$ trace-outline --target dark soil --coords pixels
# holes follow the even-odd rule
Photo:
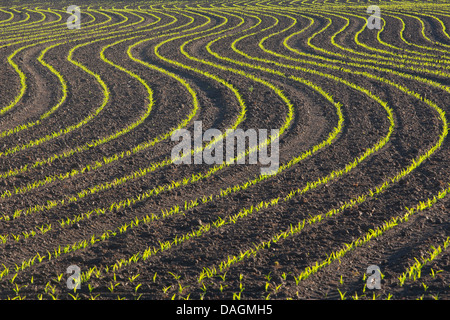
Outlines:
[[[0,297],[4,299],[18,297],[29,299],[72,299],[74,292],[66,287],[67,267],[76,264],[84,273],[95,266],[103,271],[99,278],[93,277],[76,292],[80,298],[117,299],[233,299],[241,292],[240,299],[340,299],[345,292],[345,299],[429,299],[450,297],[450,256],[447,250],[425,265],[418,280],[409,279],[400,287],[398,277],[419,258],[443,243],[450,235],[447,197],[369,242],[354,249],[297,284],[295,276],[395,216],[401,216],[421,201],[426,201],[449,187],[450,148],[447,140],[416,169],[379,195],[317,222],[228,268],[225,275],[197,280],[204,268],[216,267],[230,256],[238,255],[309,217],[335,209],[397,175],[414,160],[437,144],[443,125],[438,113],[426,103],[386,83],[357,74],[294,60],[301,59],[370,73],[398,84],[430,100],[448,114],[450,96],[447,91],[391,73],[374,70],[369,66],[378,66],[435,81],[448,87],[448,77],[406,69],[388,59],[379,59],[377,63],[351,59],[370,59],[335,47],[330,40],[345,24],[344,16],[350,19],[350,25],[333,39],[338,45],[367,54],[376,54],[354,43],[354,34],[363,27],[363,20],[352,15],[366,16],[365,7],[347,6],[334,15],[324,12],[325,5],[286,6],[272,11],[265,8],[211,9],[218,2],[201,2],[207,10],[200,10],[191,3],[130,6],[138,11],[114,13],[107,8],[122,8],[126,3],[102,4],[93,2],[85,21],[95,17],[94,25],[111,19],[105,29],[83,28],[69,32],[64,26],[54,27],[53,33],[65,32],[64,38],[36,44],[19,52],[13,60],[27,77],[26,94],[12,109],[0,117],[1,132],[35,120],[60,101],[62,94],[59,79],[37,60],[44,47],[59,41],[60,45],[47,52],[43,59],[55,68],[67,82],[68,96],[60,108],[38,125],[0,139],[0,152],[22,145],[80,122],[103,103],[103,90],[97,79],[66,59],[74,45],[95,41],[74,51],[73,59],[101,77],[110,92],[109,99],[102,112],[80,128],[44,143],[0,158],[0,173],[29,166],[26,171],[0,180],[0,193],[94,164],[106,157],[122,153],[169,131],[189,116],[193,106],[192,94],[171,73],[183,79],[197,94],[199,110],[185,128],[193,133],[194,121],[202,121],[203,129],[214,128],[224,131],[235,124],[243,108],[235,94],[224,83],[236,88],[245,103],[246,115],[238,127],[244,129],[274,129],[283,127],[289,108],[273,88],[248,76],[263,80],[282,90],[294,108],[294,119],[280,139],[280,163],[284,164],[324,141],[339,121],[335,107],[316,91],[288,76],[305,79],[320,87],[341,104],[344,118],[343,129],[332,143],[284,171],[246,189],[216,198],[222,189],[242,184],[260,174],[261,165],[229,165],[205,179],[163,192],[116,211],[109,211],[111,204],[142,194],[152,189],[212,169],[209,165],[165,165],[139,178],[80,197],[81,191],[114,181],[169,158],[175,143],[168,138],[151,147],[88,172],[52,182],[23,193],[0,199],[0,214],[13,217],[14,212],[65,199],[64,204],[9,220],[0,219],[0,235],[9,235],[0,248],[0,263],[10,270],[0,281]],[[386,103],[393,109],[395,129],[387,144],[347,173],[329,182],[219,228],[212,227],[201,235],[116,270],[105,267],[200,228],[263,202],[288,194],[345,167],[387,135],[390,123],[385,109],[362,91],[315,73],[284,67],[278,64],[288,64],[329,74],[366,89]],[[177,204],[183,210],[185,202],[214,194],[214,200],[177,214],[139,225],[81,249],[38,262],[15,273],[15,268],[39,254],[46,257],[56,249],[97,236],[138,218],[168,210]],[[40,165],[34,163],[122,130],[141,118],[149,106],[148,92],[138,80],[100,59],[102,47],[122,39],[128,39],[104,51],[105,58],[141,77],[152,89],[154,103],[149,117],[133,130],[98,146]],[[6,106],[20,91],[20,79],[6,58],[19,48],[33,43],[24,41],[1,48],[0,107]],[[418,20],[399,14],[406,24],[404,39],[434,49],[447,50],[450,43],[435,20],[426,19],[427,36],[448,46],[432,45],[413,30],[419,28]],[[382,40],[398,47],[426,54],[437,52],[406,45],[399,36],[400,21],[386,15],[387,28],[383,31]],[[367,290],[364,275],[370,265],[378,265],[383,275],[380,290]],[[310,23],[303,15],[316,19],[311,27],[289,41],[289,45],[314,57],[296,55],[283,46],[283,39]],[[61,228],[59,221],[103,207],[106,213]],[[358,40],[373,48],[389,50],[378,42],[375,30],[364,30]],[[168,72],[164,73],[131,60],[127,54],[128,47],[145,38],[150,38],[131,51],[134,57]],[[334,23],[311,39],[311,44],[330,52],[344,54],[344,58],[315,50],[306,41],[327,25],[327,16]],[[24,239],[23,234],[49,224],[53,230]],[[266,53],[257,45],[261,40],[276,33],[264,42],[264,48],[295,59],[286,59]],[[439,66],[422,67],[448,73],[448,59],[443,56]],[[205,47],[218,36],[225,36],[209,48],[226,60],[212,56]],[[30,36],[39,34],[39,26],[22,31]],[[17,31],[5,29],[3,45]],[[449,24],[448,15],[437,13],[438,18]],[[24,15],[16,14],[10,23],[22,21]],[[285,76],[266,72],[263,67],[282,72]],[[294,16],[299,24],[282,33],[293,21]],[[155,46],[168,39],[158,50],[161,60],[155,53]],[[219,15],[229,19],[223,27],[212,29],[224,21]],[[41,15],[31,15],[30,21],[40,20]],[[83,11],[90,2],[79,1]],[[233,44],[248,57],[232,50]],[[9,17],[0,11],[0,21]],[[125,16],[130,20],[116,26]],[[48,13],[48,22],[57,17]],[[179,48],[192,39],[184,48],[186,55]],[[333,63],[319,57],[341,61]],[[54,8],[66,8],[59,2]],[[11,235],[22,235],[18,241]]]

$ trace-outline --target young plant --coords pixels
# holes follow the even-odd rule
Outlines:
[[[339,293],[341,301],[342,300],[346,300],[345,296],[346,294],[346,292],[343,292],[343,293],[338,289],[337,289]]]

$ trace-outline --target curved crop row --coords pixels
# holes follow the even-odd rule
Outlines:
[[[5,77],[16,75],[3,100],[0,120],[7,125],[0,135],[5,142],[1,154],[0,222],[3,226],[1,234],[0,297],[12,299],[198,299],[223,297],[232,299],[314,297],[338,290],[341,299],[357,288],[353,299],[368,298],[367,287],[358,281],[344,282],[334,289],[337,261],[344,265],[340,272],[348,278],[359,277],[359,264],[383,265],[383,291],[388,297],[415,297],[415,292],[401,289],[407,279],[418,280],[425,265],[447,249],[445,202],[448,199],[449,183],[444,176],[448,165],[448,7],[439,3],[384,1],[379,3],[361,3],[353,0],[104,2],[81,7],[83,14],[81,30],[66,30],[64,7],[33,4],[0,8],[1,52],[9,69]],[[280,163],[273,175],[254,174],[258,166],[234,166],[232,161],[216,165],[175,165],[170,153],[170,136],[178,129],[190,128],[194,120],[206,120],[214,128],[278,127],[279,134],[258,140],[258,144],[248,148],[233,160],[272,148],[274,139],[280,139]],[[95,93],[81,120],[70,121],[77,111],[68,109],[81,88],[92,87]],[[50,83],[53,96],[51,105],[27,119],[26,112]],[[81,265],[81,290],[67,290],[64,273],[68,265]],[[381,28],[377,30],[367,28],[369,4],[381,7]],[[439,294],[426,297],[445,297],[446,270],[431,270]],[[428,243],[442,243],[416,264],[400,260],[417,254]],[[190,156],[206,151],[217,139],[226,139],[229,129],[213,140],[195,144]],[[48,70],[46,85],[35,85],[33,59],[40,70]],[[65,76],[65,66],[75,67],[88,86],[78,85],[72,74]],[[53,127],[63,114],[71,114],[56,131]],[[424,291],[437,292],[426,279],[421,284]],[[85,132],[95,138],[77,141]],[[118,109],[128,120],[115,117]],[[369,247],[383,248],[376,255]],[[419,245],[407,247],[411,239]]]

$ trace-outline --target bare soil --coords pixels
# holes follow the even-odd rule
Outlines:
[[[161,18],[156,26],[170,23],[175,16],[177,23],[156,30],[168,33],[174,28],[195,19],[185,30],[203,24],[209,16],[211,23],[201,28],[147,41],[132,50],[136,58],[176,74],[187,82],[198,95],[199,110],[186,128],[192,133],[194,121],[202,121],[203,127],[224,130],[234,125],[242,107],[231,90],[194,68],[223,79],[241,94],[246,106],[246,116],[239,128],[273,129],[283,127],[288,106],[271,88],[233,71],[240,70],[264,80],[281,89],[295,109],[293,121],[280,139],[280,163],[284,164],[326,139],[338,122],[335,107],[314,90],[287,77],[291,75],[308,80],[322,88],[343,105],[344,128],[331,144],[287,170],[248,188],[169,217],[135,227],[82,249],[37,263],[20,271],[13,282],[14,268],[39,253],[44,256],[55,249],[113,230],[137,217],[154,214],[199,197],[219,194],[220,190],[253,179],[260,171],[260,165],[231,165],[203,180],[160,193],[119,211],[91,217],[63,229],[59,220],[99,208],[108,208],[111,204],[194,174],[208,172],[210,165],[169,165],[123,184],[80,198],[76,201],[0,223],[1,235],[10,235],[5,243],[0,245],[0,261],[11,273],[0,280],[0,298],[23,296],[29,299],[45,298],[72,299],[66,286],[67,266],[78,265],[83,273],[94,266],[103,267],[165,242],[264,201],[279,197],[344,167],[373,146],[387,134],[389,126],[386,109],[362,92],[318,75],[245,58],[231,49],[232,43],[258,22],[254,12],[175,10],[159,5],[143,15],[144,21],[132,28],[106,28],[104,33],[59,45],[45,54],[45,60],[61,74],[68,86],[68,97],[61,107],[39,125],[0,139],[0,152],[77,123],[100,106],[103,100],[102,88],[94,78],[66,59],[73,45],[104,38],[74,52],[73,58],[101,77],[111,93],[103,111],[91,121],[70,133],[0,159],[0,172],[27,165],[116,132],[138,120],[148,108],[147,92],[139,81],[100,59],[100,50],[110,43],[131,37],[142,26],[154,20],[149,13]],[[307,218],[336,208],[394,176],[437,143],[443,127],[438,114],[428,105],[385,83],[359,75],[280,58],[263,51],[257,44],[262,38],[287,28],[292,22],[286,15],[295,16],[300,24],[268,39],[264,44],[267,49],[295,58],[303,59],[283,47],[284,38],[308,25],[308,20],[287,11],[259,13],[262,22],[251,30],[252,35],[237,43],[236,48],[251,56],[329,73],[368,90],[388,103],[394,112],[395,130],[387,144],[346,174],[290,200],[246,216],[235,223],[216,228],[148,258],[90,280],[77,291],[80,298],[115,299],[119,296],[128,299],[231,299],[243,288],[241,299],[300,299],[341,299],[340,292],[348,299],[356,294],[361,298],[412,300],[450,297],[450,258],[448,250],[424,266],[419,281],[407,280],[404,286],[399,286],[398,277],[420,257],[449,237],[448,197],[366,244],[353,250],[297,284],[294,276],[393,217],[405,214],[407,209],[449,187],[450,148],[447,141],[416,169],[381,194],[312,225],[229,268],[224,279],[215,277],[199,282],[198,277],[202,271],[246,250]],[[124,41],[105,51],[105,57],[141,77],[152,87],[154,104],[150,116],[132,131],[101,145],[0,180],[0,192],[12,190],[56,174],[62,174],[122,152],[169,131],[190,114],[193,107],[192,97],[183,85],[174,78],[128,59],[127,48],[139,40],[156,36],[158,31],[147,31],[139,38]],[[80,191],[124,176],[170,157],[174,142],[167,139],[152,147],[91,171],[0,200],[0,213],[7,215],[55,200],[76,196]],[[38,62],[37,57],[51,41],[22,50],[13,59],[27,76],[27,92],[13,109],[0,117],[2,131],[36,119],[62,98],[58,78]],[[306,40],[326,25],[327,20],[305,10],[304,15],[317,19],[312,27],[289,41],[299,51],[342,61],[341,67],[368,72],[402,85],[432,101],[448,114],[450,95],[443,90],[390,73],[352,66],[350,57],[367,58],[347,52],[344,59],[315,51]],[[20,84],[18,76],[7,62],[7,57],[26,42],[1,48],[0,101],[3,107],[17,95]],[[332,52],[343,52],[329,41],[345,24],[344,20],[327,14],[334,23],[312,40],[312,44]],[[338,45],[370,53],[354,44],[354,35],[362,26],[362,20],[349,16],[349,28],[334,39]],[[366,290],[363,276],[370,265],[378,265],[383,275],[381,290]],[[411,51],[399,37],[399,22],[386,15],[387,24],[394,26],[383,31],[382,40]],[[402,15],[406,24],[405,38],[420,45],[435,48],[417,34],[418,22]],[[227,37],[213,44],[210,49],[224,57],[262,67],[255,69],[212,57],[205,46],[219,35],[207,35],[221,30]],[[450,85],[447,78],[385,65],[381,59],[377,65]],[[15,242],[12,236],[51,223],[52,231]],[[428,36],[435,41],[450,44],[433,20],[426,18]],[[202,36],[183,48],[190,56],[230,68],[226,70],[189,59],[179,49],[186,41]],[[374,35],[365,29],[359,40],[368,46],[382,48]],[[161,41],[184,35],[160,46],[159,54],[188,68],[161,60],[153,50]],[[228,16],[225,27],[207,31],[223,22],[213,14]],[[132,23],[139,20],[129,12],[119,12]],[[124,17],[104,11],[112,17],[110,24],[118,22]],[[90,11],[98,23],[105,20],[105,15]],[[75,39],[88,30],[82,28],[67,37]],[[263,67],[283,72],[285,77],[265,72]],[[243,17],[246,22],[231,31],[240,21],[230,13]],[[108,32],[123,30],[112,39],[107,39]],[[448,16],[443,14],[438,17],[449,23]],[[422,48],[413,48],[417,52],[430,53]],[[312,61],[328,63],[320,59],[305,58]],[[92,3],[93,11],[102,4]],[[0,11],[0,20],[7,17]]]

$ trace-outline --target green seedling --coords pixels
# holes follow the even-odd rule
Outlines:
[[[339,293],[341,301],[342,300],[346,300],[345,296],[346,294],[346,292],[343,292],[343,293],[338,289],[337,289]]]

